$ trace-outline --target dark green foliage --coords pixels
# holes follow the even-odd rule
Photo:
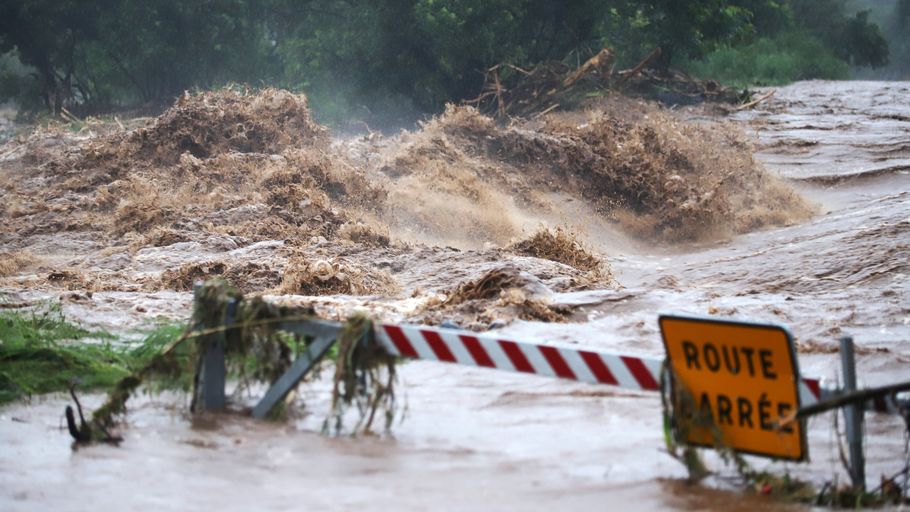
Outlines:
[[[741,86],[758,85],[778,85],[805,79],[847,79],[850,75],[850,67],[881,67],[888,63],[889,45],[878,25],[870,20],[870,10],[849,11],[853,3],[846,0],[791,0],[787,2],[746,2],[754,14],[753,37],[744,39],[733,45],[722,47],[706,55],[703,60],[688,63],[687,67],[697,76],[716,79],[731,85]]]
[[[256,0],[162,0],[151,2],[127,0],[104,0],[85,2],[70,0],[0,0],[0,52],[16,49],[19,59],[31,68],[29,74],[39,82],[30,95],[40,98],[46,108],[56,112],[65,107],[73,110],[102,109],[116,103],[145,104],[170,100],[187,89],[195,87],[207,88],[233,81],[255,82],[269,77],[266,71],[268,60],[263,3]]]
[[[804,33],[792,32],[778,35],[772,38],[760,38],[748,44],[720,49],[708,55],[704,60],[692,62],[687,65],[693,75],[706,78],[711,78],[736,87],[746,87],[754,85],[780,85],[803,79],[844,79],[849,77],[849,67],[847,63],[839,59],[818,40]]]
[[[619,66],[631,66],[657,46],[661,46],[660,68],[706,56],[710,62],[714,52],[795,41],[800,45],[777,52],[802,55],[809,46],[820,44],[828,55],[855,66],[880,66],[887,62],[888,45],[878,25],[871,22],[867,11],[850,12],[847,0],[579,0],[571,2],[548,0],[185,0],[103,0],[80,2],[73,0],[0,0],[0,53],[15,51],[16,59],[0,61],[0,98],[18,97],[21,106],[40,104],[54,113],[65,107],[77,112],[94,112],[118,106],[151,106],[168,102],[188,88],[211,88],[232,82],[307,90],[319,115],[337,123],[348,118],[402,122],[425,112],[440,112],[445,102],[476,97],[483,82],[483,70],[501,62],[527,67],[553,59],[576,66],[605,46],[613,48]],[[830,77],[832,65],[826,63],[774,76]],[[895,19],[907,19],[907,0],[897,1]],[[783,68],[802,64],[802,59],[781,56]]]
[[[910,0],[899,0],[894,8],[894,13],[891,18],[891,22],[888,27],[888,32],[891,43],[894,47],[892,62],[897,72],[897,78],[910,79]]]
[[[869,11],[861,11],[851,15],[847,12],[848,4],[845,0],[791,0],[795,24],[817,38],[839,58],[853,65],[879,67],[885,65],[888,60],[888,45],[879,27],[868,20]]]
[[[477,96],[483,77],[483,70],[502,61],[522,66],[552,59],[562,59],[574,51],[597,51],[605,43],[599,20],[609,16],[608,6],[616,2],[590,0],[568,3],[534,0],[515,1],[501,0],[400,0],[379,2],[325,2],[317,9],[297,8],[285,24],[277,49],[284,63],[284,85],[304,88],[313,95],[316,108],[334,97],[343,116],[351,112],[362,117],[409,118],[420,112],[439,110],[445,102]],[[339,95],[344,99],[342,104],[337,103]]]
[[[868,70],[860,70],[858,74],[859,78],[880,78],[902,80],[910,80],[910,0],[855,0],[853,4],[860,12],[869,11],[868,20],[881,28],[888,43],[889,55],[889,62],[884,68],[872,71]]]
[[[99,16],[110,2],[88,2],[45,0],[31,0],[26,2],[13,0],[3,0],[0,5],[0,51],[5,52],[16,49],[21,60],[34,69],[34,76],[41,86],[34,93],[41,97],[46,106],[57,111],[66,103],[81,95],[80,99],[85,100],[88,94],[85,75],[78,70],[85,46],[98,37],[98,24]]]
[[[122,16],[101,16],[99,35],[86,49],[95,62],[105,65],[93,68],[96,89],[129,90],[145,103],[173,97],[192,87],[210,88],[232,81],[255,83],[259,78],[268,79],[265,30],[260,2],[241,0],[158,0],[153,2],[141,1],[127,1],[112,9],[121,11]]]

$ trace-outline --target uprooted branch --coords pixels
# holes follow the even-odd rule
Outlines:
[[[652,52],[647,55],[643,60],[632,69],[619,72],[621,77],[617,85],[621,85],[627,81],[632,77],[638,74],[654,59],[661,55],[661,51],[660,47],[656,47]]]
[[[465,104],[472,105],[482,112],[501,118],[515,116],[530,117],[541,117],[543,112],[550,112],[558,108],[569,110],[581,106],[586,99],[601,96],[620,87],[628,93],[657,98],[670,98],[675,102],[686,104],[709,100],[733,103],[739,103],[742,97],[734,91],[724,88],[712,81],[700,82],[681,72],[670,70],[648,70],[662,53],[658,46],[632,68],[620,71],[615,70],[616,56],[610,48],[604,48],[577,67],[571,67],[563,62],[544,62],[529,71],[502,63],[485,70],[484,82],[479,95]]]
[[[612,66],[614,59],[614,55],[611,49],[605,48],[589,59],[563,81],[563,87],[567,88],[572,86],[583,76],[593,69],[601,69],[608,68],[608,72],[612,72]]]
[[[771,91],[749,102],[742,104],[735,109],[738,111],[749,109],[768,99],[773,96],[776,92],[776,90],[771,90]]]

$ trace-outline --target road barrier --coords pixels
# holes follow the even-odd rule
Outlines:
[[[661,392],[662,372],[666,371],[664,358],[619,354],[589,346],[512,340],[495,334],[419,325],[407,325],[374,322],[371,330],[366,333],[362,343],[376,342],[390,355],[403,358],[425,360],[566,379],[595,384],[609,385],[642,392]],[[342,332],[343,324],[314,318],[277,320],[269,328],[311,339],[306,349],[283,375],[274,382],[253,410],[253,417],[264,418],[273,407],[285,398],[327,353]],[[238,304],[229,301],[222,314],[206,317],[223,319],[216,325],[198,326],[216,332],[203,359],[200,379],[202,408],[210,410],[223,409],[225,402],[225,366],[224,351],[225,331],[242,326],[234,323],[233,314]],[[858,412],[847,412],[851,453],[861,458],[861,450],[858,446],[863,410],[908,415],[910,401],[893,393],[864,401]],[[845,392],[818,379],[800,376],[798,383],[800,412],[820,402],[842,398]],[[842,344],[845,376],[853,370],[851,340]],[[862,462],[858,462],[854,477],[862,484]],[[743,324],[715,319],[701,319],[707,323]],[[847,382],[847,392],[855,391],[855,379]],[[745,324],[754,327],[784,328],[757,324]],[[795,459],[802,459],[805,455],[800,451]],[[203,307],[197,294],[197,308]]]
[[[378,323],[374,327],[374,337],[390,354],[407,359],[427,360],[574,380],[588,383],[610,385],[632,390],[658,392],[663,359],[653,357],[618,354],[594,347],[564,344],[517,341],[494,335],[430,326]],[[330,347],[343,325],[339,322],[311,319],[276,324],[274,329],[317,339],[312,353],[305,354],[290,371],[297,377],[275,381],[283,387],[294,387]],[[803,377],[800,382],[801,405],[805,406],[840,395],[841,391],[818,378]],[[902,408],[892,397],[869,399],[864,410],[896,414]],[[207,408],[220,409],[223,404],[223,379],[211,378],[205,380],[212,388],[213,398],[205,401]],[[223,356],[219,356],[216,343],[206,360],[210,376],[223,366]],[[255,409],[263,415],[268,410],[264,405]]]
[[[605,384],[632,390],[659,391],[660,374],[663,363],[663,358],[619,354],[589,346],[570,344],[527,342],[511,340],[500,336],[439,327],[378,323],[374,326],[376,339],[392,354],[403,358],[429,360],[574,380],[595,384]],[[841,395],[841,391],[818,378],[802,377],[800,383],[801,405],[806,406]],[[900,413],[900,405],[888,396],[868,400],[864,410],[894,414]]]
[[[606,384],[634,390],[659,391],[660,376],[662,361],[657,359],[614,354],[601,350],[576,346],[515,341],[500,337],[450,329],[411,325],[377,324],[375,335],[377,340],[392,354],[400,357],[444,362],[561,378],[596,384]]]

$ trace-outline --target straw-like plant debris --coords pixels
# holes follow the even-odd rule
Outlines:
[[[195,290],[196,304],[192,327],[147,358],[148,362],[117,382],[103,405],[94,411],[90,421],[75,422],[75,413],[70,409],[71,432],[77,443],[102,442],[118,442],[115,430],[119,419],[126,413],[128,400],[142,386],[152,386],[157,382],[191,382],[192,396],[190,409],[195,411],[201,397],[202,360],[212,344],[221,341],[223,345],[228,374],[238,379],[243,389],[255,382],[273,384],[309,346],[309,341],[299,339],[278,329],[280,322],[304,320],[315,316],[311,309],[284,307],[267,302],[258,297],[245,297],[222,281],[214,280],[206,283]],[[338,340],[338,354],[330,419],[336,432],[340,431],[344,414],[349,406],[354,405],[361,416],[354,432],[369,431],[378,410],[383,409],[388,429],[394,416],[395,406],[394,382],[395,376],[395,360],[368,335],[372,325],[368,317],[358,316],[349,320],[344,326]],[[269,417],[280,416],[285,403],[278,403],[270,412]],[[81,418],[81,407],[73,394]]]
[[[396,379],[395,358],[387,353],[374,339],[371,332],[372,324],[366,316],[355,315],[346,322],[339,337],[330,413],[323,426],[323,432],[338,434],[344,429],[343,421],[346,413],[353,405],[358,415],[358,421],[351,430],[351,434],[370,433],[377,413],[381,410],[384,421],[384,430],[389,431],[395,417],[396,409],[395,383]]]
[[[196,282],[219,278],[223,279],[239,290],[245,293],[260,292],[271,289],[279,285],[281,281],[281,273],[268,265],[256,263],[251,261],[247,262],[233,263],[229,261],[216,260],[212,261],[185,264],[175,269],[167,270],[162,273],[160,280],[163,288],[172,289],[180,291],[191,291]]]
[[[0,252],[0,277],[3,277],[17,274],[35,262],[36,258],[34,255],[26,251],[17,251],[15,252]]]
[[[796,222],[809,216],[813,209],[752,159],[749,142],[731,126],[688,123],[651,105],[627,108],[615,100],[589,111],[548,115],[503,126],[472,108],[452,106],[417,129],[384,139],[334,140],[312,120],[305,96],[275,89],[230,89],[185,95],[158,118],[71,135],[60,130],[35,132],[5,163],[0,181],[7,221],[0,229],[0,242],[8,255],[0,275],[36,266],[40,276],[47,268],[25,261],[25,255],[74,249],[83,263],[51,270],[44,286],[77,290],[189,290],[195,279],[223,277],[245,292],[273,290],[297,294],[397,295],[400,267],[375,268],[369,258],[385,249],[418,254],[426,244],[480,250],[506,246],[522,234],[528,218],[590,214],[615,223],[638,237],[677,242],[708,240],[769,226]],[[571,288],[612,285],[612,275],[596,251],[580,243],[570,227],[536,233],[509,250],[562,263]],[[242,251],[258,242],[282,243],[268,260]],[[194,262],[164,270],[167,261]],[[185,252],[205,255],[187,258]]]
[[[585,246],[574,233],[558,226],[556,229],[542,228],[535,232],[532,236],[509,245],[506,250],[513,253],[545,259],[564,264],[585,272],[592,283],[604,286],[613,283],[613,275],[608,263]]]
[[[504,292],[511,290],[525,290],[532,294],[543,292],[540,283],[532,276],[522,272],[514,266],[505,266],[490,271],[478,279],[461,284],[449,294],[443,304],[449,306],[457,305],[472,301],[496,299],[502,297]]]
[[[465,282],[448,291],[440,301],[429,301],[424,311],[410,321],[430,324],[453,323],[467,329],[481,331],[496,326],[502,326],[516,319],[549,322],[566,322],[572,314],[571,308],[550,303],[551,290],[533,275],[522,271],[514,265],[505,265],[487,272],[479,278]]]
[[[157,119],[153,125],[133,132],[129,141],[140,145],[140,155],[168,164],[174,164],[186,153],[200,159],[231,152],[273,154],[287,148],[325,141],[327,134],[325,129],[312,121],[306,97],[283,90],[268,88],[251,95],[249,91],[226,89],[216,92],[203,92],[197,95],[184,94],[171,109]]]
[[[366,295],[383,293],[389,295],[394,293],[397,288],[395,281],[388,273],[380,269],[372,268],[342,258],[322,259],[313,259],[301,256],[290,260],[283,274],[280,291],[286,294],[309,295],[331,295],[335,294]]]
[[[509,199],[493,191],[510,190],[513,199],[531,206],[540,201],[539,190],[560,190],[589,201],[598,211],[637,236],[674,242],[710,239],[803,220],[813,214],[813,208],[753,159],[750,144],[742,133],[730,125],[702,125],[687,123],[659,109],[648,109],[626,119],[604,109],[591,110],[582,116],[552,116],[536,122],[519,122],[505,128],[470,107],[448,106],[443,114],[425,124],[383,165],[382,172],[421,187],[425,198],[434,198],[434,207],[405,218],[409,222],[417,221],[427,231],[456,225],[494,240],[517,227],[501,211]],[[398,210],[420,202],[420,198],[397,190],[389,198]],[[473,207],[455,215],[449,210],[467,198]]]

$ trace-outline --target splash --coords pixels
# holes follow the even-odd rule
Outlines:
[[[608,226],[644,241],[667,243],[712,240],[748,231],[797,222],[812,215],[813,208],[752,158],[752,148],[741,132],[729,125],[688,123],[657,107],[607,104],[586,111],[545,115],[535,120],[515,120],[506,127],[470,108],[453,106],[411,131],[383,139],[374,133],[362,139],[331,140],[327,129],[312,122],[306,97],[271,88],[255,92],[229,89],[183,96],[162,115],[136,128],[107,127],[96,135],[69,136],[63,132],[48,132],[12,158],[2,179],[15,213],[0,231],[3,251],[21,251],[50,238],[77,237],[99,250],[80,265],[64,265],[49,274],[71,277],[41,284],[65,283],[70,289],[91,280],[93,289],[188,289],[195,278],[228,274],[248,292],[276,288],[288,293],[394,295],[400,270],[380,268],[375,258],[384,250],[393,258],[427,245],[484,251],[493,260],[503,257],[497,248],[565,264],[559,271],[577,286],[610,286],[612,278],[608,264],[600,264],[577,235]],[[342,263],[338,281],[311,278],[311,262],[336,258]],[[223,253],[275,240],[283,244],[267,253]],[[184,254],[150,266],[140,263],[179,249]],[[540,226],[565,226],[565,230],[530,235]],[[611,241],[598,240],[598,247],[611,247]]]
[[[507,234],[516,234],[523,225],[506,205],[523,212],[525,224],[533,216],[549,213],[539,198],[544,191],[565,191],[578,200],[590,203],[598,214],[621,225],[627,232],[644,239],[672,242],[711,240],[770,226],[791,224],[811,217],[814,208],[755,161],[745,136],[731,124],[704,125],[684,122],[655,108],[629,121],[599,110],[587,112],[582,123],[570,116],[553,115],[542,121],[518,121],[505,128],[470,107],[449,106],[444,114],[423,125],[420,131],[402,137],[396,149],[379,169],[393,179],[394,196],[408,199],[392,203],[394,215],[417,212],[423,226],[437,236],[479,237],[494,243]],[[426,204],[441,205],[436,209],[421,207]],[[489,222],[496,220],[495,229],[487,228]],[[414,200],[417,195],[428,203]]]

